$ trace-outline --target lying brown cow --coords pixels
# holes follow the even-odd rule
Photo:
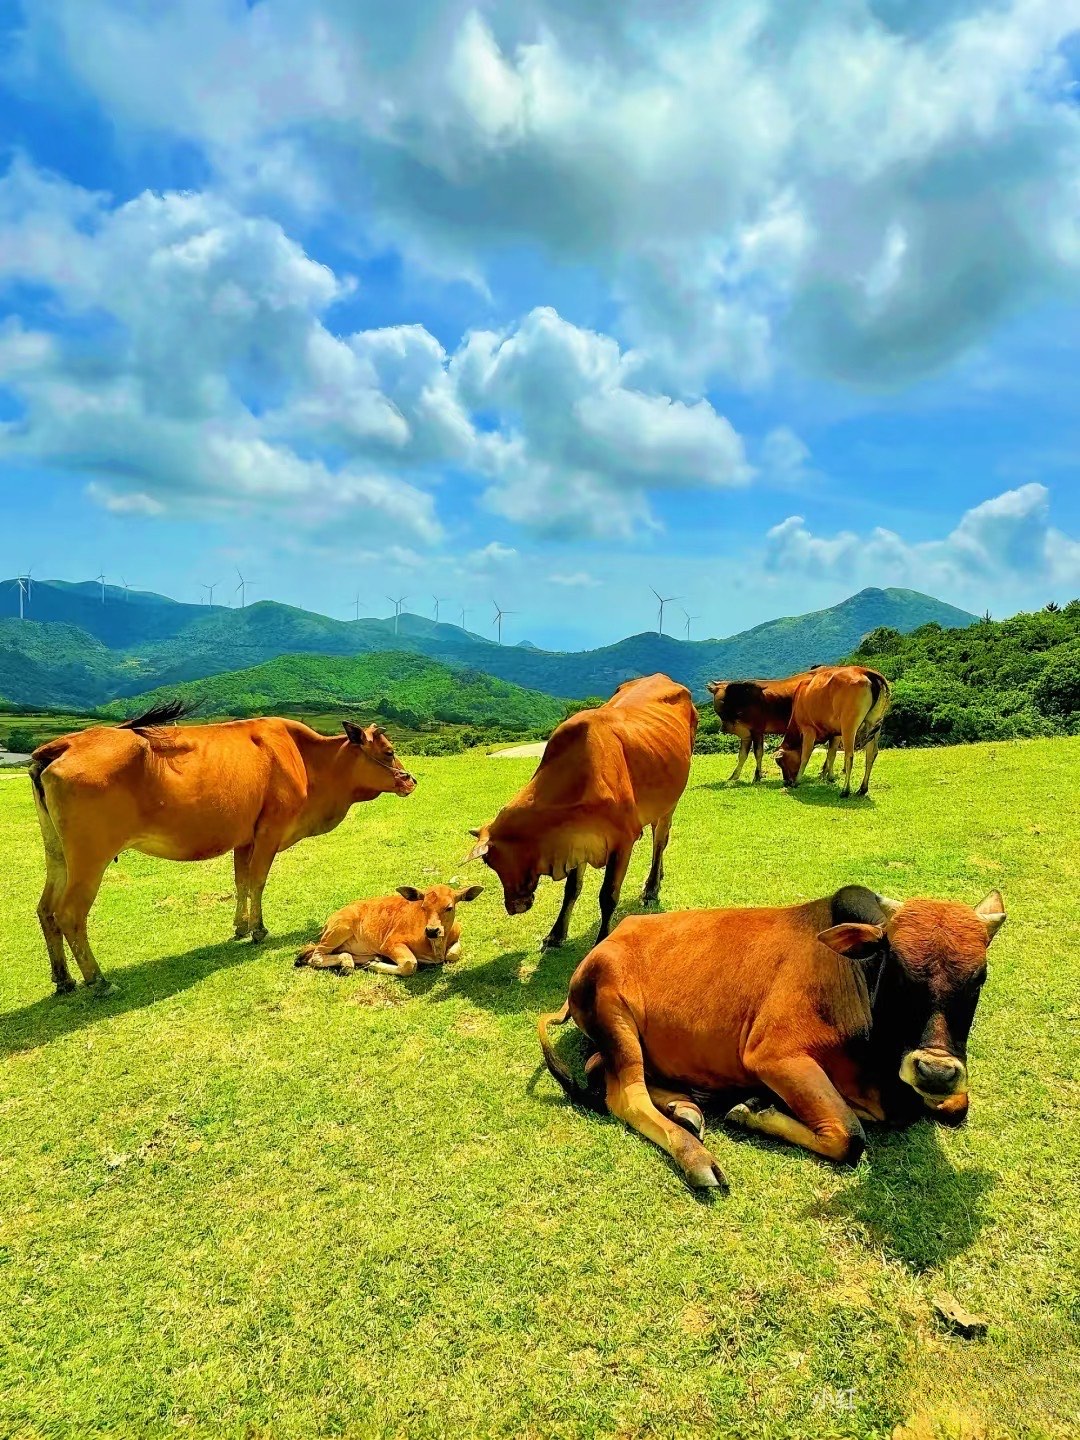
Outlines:
[[[865,1147],[862,1119],[904,1122],[924,1113],[953,1126],[965,1118],[969,1104],[966,1042],[985,975],[987,947],[1006,917],[1001,896],[995,890],[976,908],[927,898],[896,902],[854,885],[824,899],[782,908],[711,910],[626,919],[577,966],[563,1010],[540,1017],[540,1041],[548,1068],[572,1100],[615,1114],[669,1153],[692,1187],[724,1184],[717,1162],[701,1143],[705,1122],[691,1094],[766,1088],[781,1105],[752,1099],[728,1111],[728,1121],[791,1142],[835,1161],[855,1163]],[[588,1089],[577,1084],[550,1046],[548,1026],[571,1017],[592,1043]]]
[[[822,740],[830,742],[823,777],[832,783],[832,766],[838,742],[844,744],[844,781],[841,796],[850,796],[851,774],[855,750],[865,748],[864,773],[858,795],[867,795],[870,777],[879,746],[880,729],[892,702],[888,682],[879,672],[858,666],[819,667],[801,679],[793,697],[791,719],[776,758],[786,787],[795,787],[801,778],[816,743]]]
[[[740,739],[739,758],[728,783],[738,783],[752,744],[755,757],[754,783],[763,780],[763,745],[765,736],[771,734],[783,735],[790,723],[793,695],[808,671],[782,679],[707,682],[707,688],[713,697],[713,705],[724,733],[736,736]]]
[[[470,832],[478,841],[467,859],[481,858],[501,879],[507,914],[522,914],[531,908],[540,876],[566,880],[561,910],[543,948],[562,946],[587,866],[606,869],[600,895],[601,921],[597,941],[607,935],[634,845],[647,824],[652,826],[652,864],[643,892],[643,904],[657,903],[672,815],[687,783],[698,717],[688,689],[659,674],[625,682],[604,705],[577,713],[557,727],[531,780],[491,823]]]
[[[58,994],[74,988],[63,951],[65,939],[87,984],[109,991],[87,939],[87,919],[109,861],[127,849],[170,860],[195,861],[233,852],[236,887],[235,937],[265,938],[261,897],[274,856],[303,838],[335,829],[353,804],[389,792],[409,796],[416,782],[398,763],[389,740],[376,725],[365,729],[345,721],[345,737],[324,737],[297,721],[273,718],[177,728],[169,723],[184,714],[182,705],[162,706],[116,727],[94,727],[50,741],[34,750],[30,770],[46,859],[46,882],[37,908]]]
[[[318,942],[305,946],[297,957],[295,965],[352,971],[356,966],[402,976],[414,975],[419,965],[436,965],[456,962],[461,957],[460,926],[456,918],[456,905],[477,899],[483,887],[475,885],[459,890],[447,885],[435,886],[424,892],[406,884],[393,895],[357,901],[334,912],[326,922]]]

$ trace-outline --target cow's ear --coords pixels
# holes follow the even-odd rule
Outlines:
[[[484,886],[478,885],[473,885],[457,892],[456,897],[457,902],[462,903],[470,902],[476,899],[483,891]]]
[[[409,902],[414,902],[419,901],[423,898],[422,893],[417,888],[407,885],[397,887],[397,893]]]
[[[350,743],[360,746],[366,745],[368,739],[367,735],[362,727],[349,720],[342,720],[342,727]]]
[[[878,926],[855,923],[843,923],[819,932],[817,940],[839,954],[858,960],[869,959],[879,953],[884,939],[884,930]]]
[[[720,689],[723,682],[717,681],[708,681],[706,687],[709,692],[715,696],[719,689]]]
[[[987,935],[987,944],[991,942],[1006,919],[1003,899],[999,891],[995,890],[990,893],[974,910],[982,923]]]

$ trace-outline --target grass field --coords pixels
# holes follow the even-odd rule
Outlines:
[[[494,882],[463,914],[465,961],[414,980],[293,970],[293,953],[345,899],[456,874],[467,827],[489,817],[533,764],[469,756],[416,761],[417,793],[357,808],[335,834],[305,843],[278,860],[266,893],[271,939],[260,948],[231,941],[230,863],[177,866],[126,853],[109,872],[93,917],[98,955],[120,994],[54,1000],[34,912],[42,866],[26,775],[0,778],[0,939],[0,1432],[4,1437],[185,1434],[199,1436],[873,1436],[1075,1436],[1080,1428],[1080,823],[1080,740],[884,753],[870,800],[843,802],[823,785],[722,788],[731,757],[700,757],[673,828],[665,906],[798,901],[856,880],[895,895],[933,894],[975,901],[1000,886],[1008,910],[971,1040],[972,1110],[966,1129],[872,1133],[867,1159],[843,1173],[800,1151],[710,1125],[710,1141],[733,1186],[727,1198],[696,1200],[660,1152],[613,1120],[575,1111],[537,1065],[536,1012],[557,1006],[595,923],[596,875],[585,889],[567,951],[540,959],[536,948],[556,909],[556,890],[543,887],[531,915],[506,918]],[[942,1289],[991,1319],[986,1338],[967,1342],[940,1329],[929,1302]],[[641,846],[624,895],[635,898],[646,868]]]

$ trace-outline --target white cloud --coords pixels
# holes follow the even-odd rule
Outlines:
[[[493,248],[522,241],[603,271],[618,289],[625,333],[646,354],[653,385],[698,388],[708,372],[759,385],[783,350],[854,384],[892,385],[948,362],[1019,305],[1075,280],[1080,266],[1079,119],[1061,46],[1080,23],[1079,0],[955,0],[935,6],[868,0],[793,8],[782,0],[682,6],[676,25],[658,0],[578,7],[561,0],[493,0],[484,6],[416,0],[388,7],[365,0],[272,0],[257,6],[202,0],[180,7],[134,7],[126,0],[58,0],[28,9],[21,76],[65,66],[73,81],[100,97],[113,121],[141,133],[173,132],[202,146],[233,193],[345,216],[408,252],[479,270]]]
[[[550,583],[570,589],[599,588],[602,582],[583,571],[568,573],[552,573],[547,577]]]
[[[881,526],[864,536],[845,530],[831,537],[815,536],[800,515],[792,515],[768,531],[765,550],[766,569],[781,575],[801,574],[812,578],[839,577],[853,589],[860,584],[901,584],[937,593],[986,594],[988,587],[1045,584],[1072,593],[1080,587],[1080,543],[1050,525],[1048,491],[1042,484],[1030,483],[983,502],[965,513],[951,533],[941,539],[912,542]]]

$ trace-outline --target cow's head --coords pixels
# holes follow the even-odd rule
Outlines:
[[[862,961],[881,961],[873,1018],[874,1035],[896,1048],[899,1079],[913,1090],[936,1118],[953,1125],[964,1121],[968,1107],[967,1040],[986,973],[986,950],[1006,918],[1001,894],[995,890],[974,909],[956,902],[916,899],[900,902],[877,896],[885,924],[840,924],[820,933],[818,939],[838,953]]]
[[[532,906],[540,876],[538,848],[523,835],[517,835],[500,825],[494,834],[494,823],[468,831],[476,842],[464,861],[482,859],[496,874],[502,883],[505,909],[510,916],[526,913]]]
[[[781,771],[784,787],[790,787],[794,785],[797,778],[801,762],[801,741],[790,743],[786,734],[776,754],[776,761]]]
[[[457,904],[474,901],[482,892],[483,886],[475,885],[460,889],[447,885],[434,886],[423,892],[415,887],[403,885],[397,891],[405,900],[422,908],[423,928],[424,937],[436,958],[445,959],[448,939],[454,930]]]
[[[375,724],[365,728],[343,719],[342,726],[349,742],[347,751],[351,764],[352,779],[357,790],[384,793],[391,792],[403,797],[410,795],[416,787],[415,778],[401,767],[396,757],[391,743],[383,730]]]

